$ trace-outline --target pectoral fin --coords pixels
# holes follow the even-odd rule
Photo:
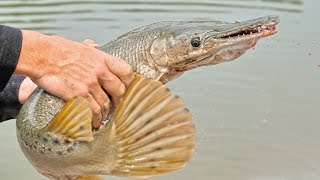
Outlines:
[[[110,144],[116,144],[118,154],[117,155],[118,159],[115,168],[110,172],[114,175],[126,176],[145,177],[157,175],[180,169],[184,167],[193,154],[195,147],[195,129],[191,120],[192,118],[191,113],[186,109],[182,99],[172,94],[161,82],[147,79],[141,76],[137,75],[134,81],[128,89],[124,97],[107,126],[111,131],[108,138]]]
[[[65,104],[61,110],[43,130],[46,132],[53,132],[64,136],[71,141],[85,141],[89,142],[93,140],[92,126],[91,123],[92,113],[88,103],[85,99],[80,97],[77,97],[70,100]]]

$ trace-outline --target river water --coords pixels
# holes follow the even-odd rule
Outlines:
[[[171,174],[152,179],[180,180],[184,179],[219,180],[281,180],[320,179],[320,129],[320,50],[320,15],[319,11],[320,1],[314,0],[228,0],[222,1],[199,0],[195,1],[187,0],[182,1],[174,0],[110,0],[100,1],[96,0],[48,1],[39,0],[37,1],[0,1],[0,23],[17,27],[34,30],[49,34],[56,34],[80,41],[86,38],[91,38],[102,44],[121,34],[139,26],[162,20],[217,20],[234,21],[244,20],[271,14],[280,16],[279,33],[274,36],[266,38],[260,41],[254,50],[250,50],[236,61],[215,66],[200,68],[189,72],[169,84],[172,91],[184,98],[193,114],[197,132],[197,149],[194,157],[185,169]],[[15,123],[14,120],[0,124],[0,179],[45,179],[36,172],[21,153],[16,140],[15,131]],[[107,179],[123,179],[121,178],[107,177]]]

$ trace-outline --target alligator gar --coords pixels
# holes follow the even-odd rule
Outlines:
[[[261,18],[233,23],[210,21],[190,22],[161,22],[145,26],[129,32],[119,37],[102,47],[103,51],[123,59],[130,64],[135,72],[146,77],[137,76],[126,92],[124,98],[104,128],[98,131],[92,131],[91,122],[91,112],[87,102],[81,98],[77,97],[67,102],[49,94],[40,88],[36,89],[23,106],[17,118],[17,136],[20,147],[29,161],[41,174],[54,179],[73,179],[85,175],[113,175],[143,177],[157,175],[183,168],[193,154],[195,143],[195,132],[190,115],[181,99],[172,95],[159,81],[166,82],[179,76],[184,72],[202,66],[213,65],[235,59],[254,46],[259,39],[276,33],[275,25],[280,21],[275,15]]]

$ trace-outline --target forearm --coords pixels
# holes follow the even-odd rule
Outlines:
[[[51,36],[48,36],[34,31],[22,30],[22,34],[23,38],[20,56],[19,61],[15,69],[14,74],[17,74],[29,77],[32,79],[41,77],[44,73],[48,73],[51,68],[55,68],[54,62],[50,61],[52,56],[58,56],[51,50],[55,50],[60,46],[53,46],[55,40],[51,40]]]

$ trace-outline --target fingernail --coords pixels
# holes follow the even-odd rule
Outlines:
[[[99,128],[101,123],[99,122],[101,121],[96,121],[96,120],[92,122],[93,129],[94,128],[96,129]]]
[[[99,115],[95,115],[92,119],[92,125],[94,128],[98,128],[99,127],[101,122],[102,116],[100,113]]]
[[[107,117],[109,113],[110,105],[110,103],[105,103],[104,106],[104,112],[102,121],[104,121]]]

